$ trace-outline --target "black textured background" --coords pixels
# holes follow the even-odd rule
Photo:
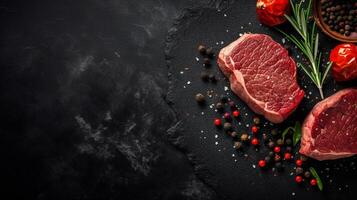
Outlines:
[[[247,1],[134,0],[83,0],[39,1],[1,0],[0,5],[0,124],[0,150],[2,161],[0,167],[1,193],[5,199],[225,199],[279,199],[302,198],[351,199],[356,193],[356,171],[353,158],[325,164],[333,168],[338,167],[342,170],[331,171],[333,182],[326,185],[326,192],[307,191],[294,185],[288,172],[279,176],[263,175],[251,167],[256,157],[247,161],[237,155],[238,165],[234,164],[232,157],[231,140],[219,135],[222,151],[218,154],[210,119],[216,114],[206,107],[204,117],[196,115],[201,112],[192,99],[193,93],[206,89],[208,85],[202,85],[197,78],[200,67],[195,60],[195,49],[198,41],[214,46],[217,41],[224,40],[225,44],[237,37],[239,26],[253,22],[251,31],[266,30],[255,24],[255,18],[252,14],[252,3]],[[178,73],[186,67],[197,67],[183,76]],[[224,80],[217,85],[210,86],[223,93]],[[189,81],[193,81],[186,90],[174,89]],[[199,134],[203,128],[206,132],[207,142]],[[223,26],[229,26],[230,34],[225,34]],[[323,171],[324,163],[316,166]],[[228,13],[223,19],[223,11]],[[217,51],[221,46],[215,46]],[[295,197],[290,194],[296,192]],[[185,116],[186,112],[192,115]]]

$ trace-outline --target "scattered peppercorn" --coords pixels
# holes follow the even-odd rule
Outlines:
[[[253,138],[251,142],[251,144],[255,146],[259,145],[259,140],[257,138]]]
[[[299,160],[296,160],[296,165],[298,166],[302,166],[303,161],[301,159],[297,159]]]
[[[218,127],[222,125],[221,119],[217,118],[214,120],[214,125]]]
[[[199,93],[198,92],[195,96],[196,101],[201,104],[205,102],[205,96],[203,94]]]
[[[275,147],[275,143],[272,141],[271,140],[268,144],[268,147],[272,149]]]
[[[258,127],[254,126],[252,126],[251,131],[252,129],[252,133],[257,133],[258,131]]]
[[[211,65],[211,60],[208,58],[204,58],[203,61],[204,66],[208,67],[209,66]]]
[[[258,164],[260,168],[264,168],[266,165],[266,161],[264,160],[259,160]]]
[[[275,162],[277,162],[281,161],[281,156],[279,154],[275,154],[274,159]]]
[[[227,112],[223,114],[225,115],[223,116],[225,120],[230,121],[231,120],[231,116],[230,113]]]
[[[274,147],[274,151],[275,153],[279,153],[281,150],[279,146],[275,146],[277,147]]]
[[[285,140],[285,144],[289,146],[290,145],[292,144],[292,140],[288,138],[288,139]]]
[[[214,57],[214,53],[212,48],[211,47],[207,48],[206,53],[206,54],[209,58],[213,58]]]
[[[291,152],[292,151],[292,147],[291,146],[287,146],[289,147],[285,147],[287,148],[285,149],[287,152]]]
[[[238,110],[234,110],[236,111],[232,111],[234,112],[232,113],[235,118],[237,118],[239,115],[240,114]]]
[[[223,103],[227,103],[228,101],[228,97],[224,95],[221,95],[220,97],[220,101]]]
[[[202,71],[204,72],[201,72],[201,77],[202,81],[207,82],[209,79],[209,75],[206,71]]]
[[[232,124],[228,122],[225,122],[223,126],[223,127],[225,131],[229,131],[232,130]]]
[[[244,133],[241,135],[241,141],[245,142],[249,140],[249,138],[248,134]]]
[[[310,178],[311,174],[309,171],[306,171],[304,174],[305,178]]]
[[[238,135],[238,133],[234,131],[230,133],[231,137],[236,138]]]
[[[295,177],[296,184],[297,183],[301,183],[303,179],[302,177],[298,175],[298,176]]]
[[[266,142],[268,141],[268,137],[266,133],[263,133],[262,136],[263,141]]]
[[[284,159],[287,160],[291,160],[292,156],[290,153],[286,152],[284,155]]]
[[[297,167],[295,173],[296,171],[296,175],[301,175],[303,172],[303,168],[299,167]]]
[[[220,112],[222,112],[224,109],[224,105],[220,102],[218,102],[215,107],[216,107],[216,109]]]
[[[234,148],[237,149],[237,150],[242,148],[242,143],[238,141],[234,142]]]
[[[203,45],[199,45],[198,48],[199,53],[202,55],[206,55],[206,47]]]
[[[280,146],[282,146],[284,143],[282,139],[278,139],[277,141],[277,145]]]
[[[268,157],[269,155],[272,159],[275,155],[276,154],[272,151],[271,151],[268,153]]]
[[[259,125],[260,123],[260,118],[258,117],[254,117],[253,120],[254,124]]]
[[[317,184],[317,180],[315,179],[311,179],[310,182],[311,187],[312,186],[316,186]]]

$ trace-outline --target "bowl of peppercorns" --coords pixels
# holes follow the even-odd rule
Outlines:
[[[357,43],[357,0],[315,0],[313,3],[313,13],[316,23],[321,29],[325,34],[337,40],[344,42]]]

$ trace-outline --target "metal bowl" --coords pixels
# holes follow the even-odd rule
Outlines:
[[[321,5],[320,0],[313,0],[313,16],[316,23],[325,34],[334,39],[342,42],[353,43],[357,43],[357,32],[352,32],[350,36],[346,36],[335,31],[330,29],[328,25],[323,21],[323,18],[321,14]]]

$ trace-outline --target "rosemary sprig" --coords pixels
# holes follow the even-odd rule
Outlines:
[[[327,75],[333,63],[327,63],[327,66],[323,74],[320,71],[321,60],[322,54],[318,52],[319,42],[319,35],[317,31],[315,22],[310,22],[309,18],[311,14],[311,10],[312,0],[309,0],[307,8],[303,8],[303,0],[300,1],[300,3],[294,3],[290,0],[290,2],[292,9],[292,16],[285,15],[286,18],[296,31],[299,35],[300,40],[295,36],[284,32],[278,29],[278,31],[283,34],[301,50],[308,60],[310,64],[309,66],[305,66],[298,62],[298,67],[302,68],[305,73],[306,73],[316,86],[320,93],[322,100],[324,97],[322,88]],[[310,26],[308,25],[313,24]]]

